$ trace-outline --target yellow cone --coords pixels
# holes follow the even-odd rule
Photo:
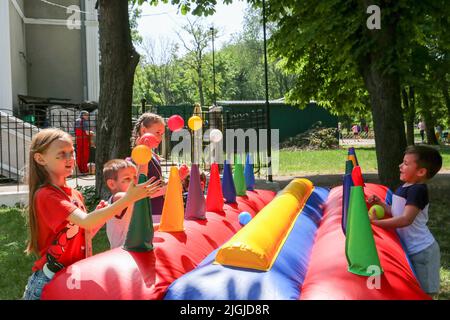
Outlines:
[[[168,184],[165,197],[161,219],[158,231],[169,232],[177,232],[184,231],[184,208],[182,194],[182,185],[179,177],[178,168],[172,165],[170,173]]]

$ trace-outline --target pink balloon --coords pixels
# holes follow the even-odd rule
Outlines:
[[[186,178],[190,171],[187,165],[185,164],[183,164],[179,169],[179,175],[181,180],[184,180]]]
[[[159,142],[155,135],[154,135],[150,133],[146,133],[140,137],[137,142],[138,145],[145,145],[150,148],[156,148],[159,144]]]
[[[172,115],[168,120],[168,126],[170,130],[174,132],[178,131],[184,127],[184,120],[181,116],[177,115]]]

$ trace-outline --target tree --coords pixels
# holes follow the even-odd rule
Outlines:
[[[197,84],[201,106],[205,105],[204,89],[203,86],[204,68],[205,60],[204,62],[205,50],[207,49],[210,38],[210,33],[209,28],[202,24],[201,18],[192,22],[187,18],[188,23],[183,26],[183,30],[191,37],[189,41],[186,41],[184,36],[180,33],[177,33],[178,37],[187,51],[188,53],[188,59],[183,60],[194,72]]]
[[[414,29],[416,21],[424,15],[446,17],[449,10],[443,2],[437,2],[379,1],[381,29],[369,29],[366,22],[371,17],[366,13],[372,2],[367,0],[350,1],[344,2],[329,0],[320,2],[309,0],[302,1],[288,0],[284,1],[266,1],[269,20],[277,22],[278,28],[272,35],[270,43],[273,52],[284,58],[287,67],[304,71],[305,79],[298,78],[302,83],[311,82],[306,88],[297,84],[288,97],[300,97],[296,90],[305,93],[310,90],[309,95],[302,94],[303,99],[313,96],[318,96],[326,100],[330,99],[338,107],[340,102],[352,101],[351,93],[357,90],[368,90],[374,125],[379,176],[382,183],[394,188],[399,182],[398,164],[401,162],[406,144],[404,121],[400,95],[401,91],[400,80],[401,73],[399,53],[404,43],[411,42],[403,40],[416,36]],[[438,27],[436,23],[428,27],[435,31]],[[364,97],[363,92],[354,96]]]

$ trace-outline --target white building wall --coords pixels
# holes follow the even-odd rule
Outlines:
[[[10,18],[9,1],[2,0],[0,3],[0,30],[2,30],[2,36],[0,36],[0,108],[11,113],[13,108],[12,87],[12,77],[11,60],[10,29]]]
[[[23,18],[23,2],[15,0],[10,0],[10,33],[11,55],[11,63],[12,93],[13,107],[17,110],[19,102],[18,99],[18,95],[28,95],[27,82],[27,71],[28,59],[25,42],[25,24]]]
[[[88,95],[88,100],[93,101],[98,101],[99,97],[100,86],[99,73],[99,60],[100,56],[99,51],[99,42],[98,27],[97,12],[95,9],[95,4],[96,0],[85,0],[85,4],[86,12],[89,12],[91,14],[86,14],[86,45],[87,67]]]

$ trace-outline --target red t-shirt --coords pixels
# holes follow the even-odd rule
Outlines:
[[[66,219],[75,209],[79,208],[86,212],[82,195],[78,191],[68,187],[61,187],[59,189],[51,185],[45,185],[36,192],[34,200],[38,224],[38,243],[40,250],[40,257],[35,263],[32,269],[34,271],[41,270],[47,261],[49,264],[49,269],[55,272],[76,262],[86,257],[85,238],[85,231],[77,225],[71,223]]]

